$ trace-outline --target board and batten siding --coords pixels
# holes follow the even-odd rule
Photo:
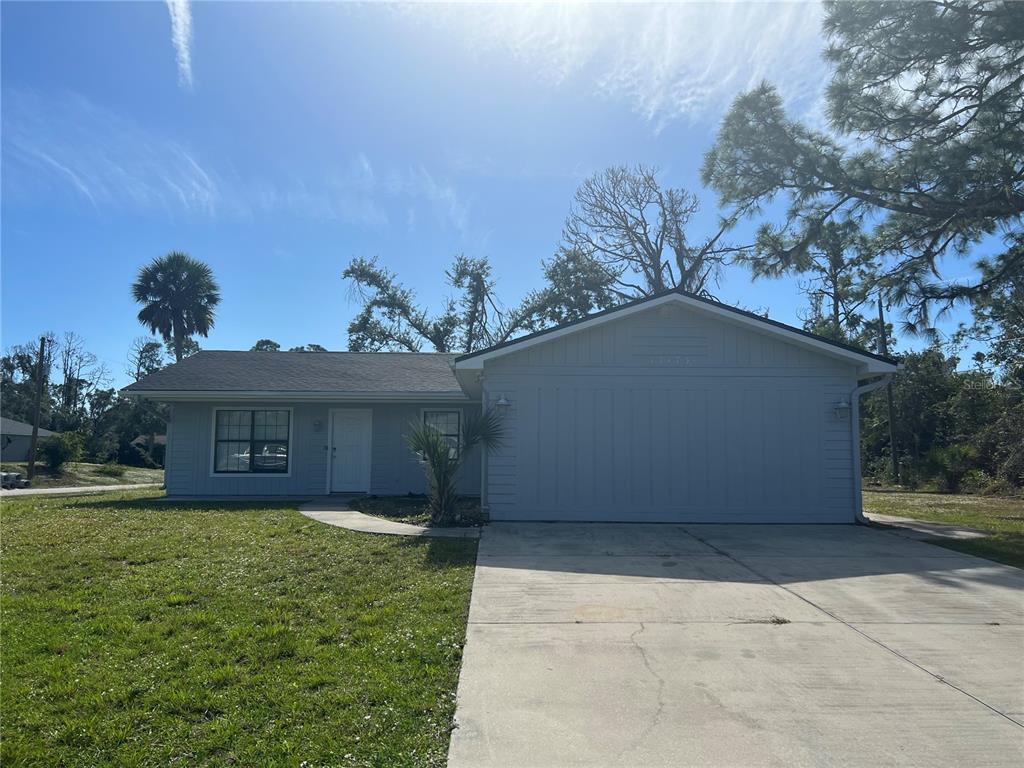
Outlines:
[[[485,362],[483,382],[486,403],[504,396],[512,403],[503,409],[507,434],[503,449],[488,454],[488,506],[491,519],[729,522],[853,522],[852,463],[849,417],[836,417],[835,402],[847,399],[857,380],[854,365],[679,305],[666,305],[609,322]]]
[[[167,493],[171,496],[316,496],[326,493],[327,481],[330,410],[334,408],[358,408],[372,410],[371,472],[371,494],[397,495],[426,492],[426,481],[422,467],[404,442],[409,424],[420,419],[423,409],[462,410],[465,417],[476,406],[467,404],[367,403],[307,404],[286,402],[249,404],[210,402],[179,402],[172,405],[165,464]],[[215,409],[265,409],[291,408],[293,421],[289,476],[269,474],[212,475],[213,413]],[[459,478],[459,491],[467,495],[478,495],[480,484],[480,459],[477,451],[467,457]]]

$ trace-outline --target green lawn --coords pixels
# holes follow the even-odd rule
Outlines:
[[[164,480],[164,469],[153,469],[124,466],[125,473],[119,477],[102,474],[103,464],[77,463],[69,463],[60,474],[51,474],[43,463],[36,462],[36,475],[32,480],[32,487],[38,488],[98,485],[112,485],[154,483],[162,484]],[[2,467],[3,472],[19,472],[27,479],[27,464],[3,462]]]
[[[350,502],[352,508],[366,514],[406,523],[421,525],[429,524],[431,518],[426,497],[419,495],[406,495],[402,496],[372,496],[354,497]],[[480,512],[480,499],[473,497],[458,498],[457,508],[461,517],[460,525],[473,526],[484,524]]]
[[[426,541],[354,533],[308,520],[288,504],[170,503],[153,494],[139,491],[88,497],[4,499],[0,516],[3,574],[0,703],[0,762],[4,765],[188,765],[443,766],[450,733],[475,557],[475,541],[437,539]]]
[[[946,547],[1024,568],[1024,499],[1015,499],[969,495],[948,495],[932,493],[865,491],[863,495],[865,511],[942,523],[957,524],[991,532],[991,536],[973,540],[937,540],[933,542]]]

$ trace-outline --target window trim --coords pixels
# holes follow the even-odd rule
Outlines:
[[[216,405],[211,407],[210,414],[210,441],[209,478],[254,478],[271,479],[290,478],[292,474],[294,459],[293,451],[295,426],[294,407],[269,404],[245,404],[244,406],[234,405]],[[287,472],[225,472],[216,470],[216,449],[217,411],[261,411],[264,410],[287,411],[289,416]]]
[[[458,456],[461,457],[465,451],[464,431],[465,419],[464,409],[457,407],[428,407],[420,409],[420,423],[426,425],[425,417],[427,413],[457,413],[459,417],[458,449]]]

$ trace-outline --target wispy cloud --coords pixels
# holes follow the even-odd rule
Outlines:
[[[304,219],[336,220],[377,230],[398,224],[413,226],[431,225],[466,236],[469,230],[470,206],[452,183],[421,166],[377,168],[368,156],[360,153],[336,165],[326,164],[303,176],[291,170],[272,176],[269,168],[244,176],[211,163],[185,144],[149,130],[76,94],[47,97],[31,92],[13,90],[5,94],[3,121],[3,194],[6,199],[51,204],[63,196],[86,203],[96,210],[244,218],[281,213]]]
[[[583,89],[607,98],[621,100],[659,129],[674,121],[716,120],[737,94],[766,79],[777,84],[790,107],[800,113],[813,108],[823,85],[822,42],[820,36],[821,9],[818,3],[685,3],[612,5],[588,4],[411,7],[406,12],[450,32],[455,42],[481,54],[497,53],[521,62],[540,81],[554,87]]]
[[[168,213],[191,212],[213,215],[223,209],[223,183],[199,161],[193,152],[183,144],[143,130],[140,126],[73,93],[48,99],[31,92],[11,91],[5,94],[3,158],[4,163],[3,194],[10,199],[52,200],[69,191],[97,209],[161,210]]]
[[[461,233],[466,234],[469,224],[469,205],[449,182],[443,181],[434,176],[422,164],[402,171],[392,170],[387,175],[386,188],[390,194],[407,201],[420,201],[432,214],[437,225],[443,228],[449,226]],[[411,227],[416,221],[416,215],[411,218],[406,217]]]
[[[191,90],[193,83],[193,78],[191,60],[192,21],[190,4],[189,0],[166,0],[171,23],[171,39],[175,50],[180,86]]]
[[[439,178],[422,165],[378,170],[367,156],[360,152],[345,167],[323,169],[323,175],[314,183],[295,178],[247,185],[256,190],[250,201],[255,209],[265,212],[285,210],[304,217],[339,220],[380,230],[403,221],[410,230],[425,222],[441,230],[452,230],[463,236],[468,235],[470,226],[470,205],[451,182]]]

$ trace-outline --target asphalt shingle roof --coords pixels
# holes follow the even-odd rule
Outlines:
[[[0,417],[0,434],[7,435],[31,435],[33,425],[5,417]],[[39,428],[38,433],[39,437],[51,436],[56,433],[43,428]]]
[[[126,387],[127,392],[152,392],[195,391],[228,392],[232,391],[374,393],[419,393],[464,395],[451,367],[456,355],[434,353],[288,352],[215,351],[204,350]]]

